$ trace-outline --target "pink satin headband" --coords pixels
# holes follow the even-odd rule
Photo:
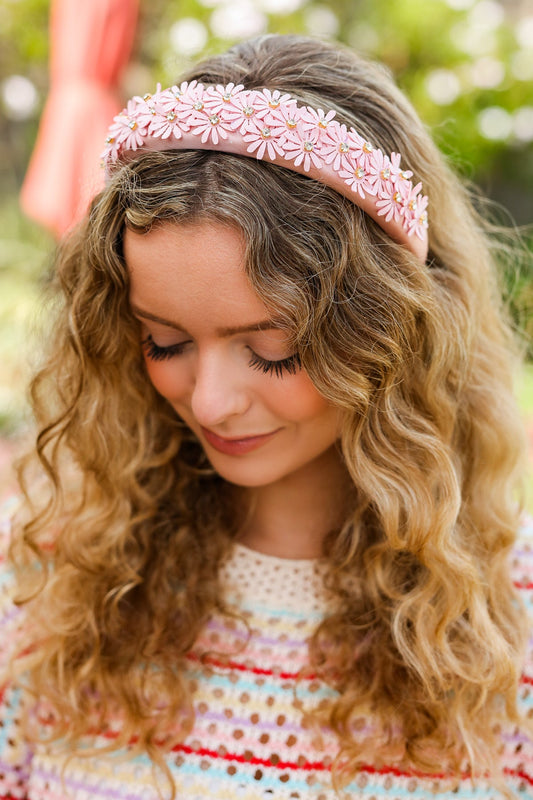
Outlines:
[[[158,86],[155,94],[132,98],[110,127],[103,156],[104,165],[109,176],[116,161],[134,157],[137,149],[201,149],[221,151],[270,161],[306,175],[331,187],[361,207],[396,241],[404,245],[424,262],[427,256],[427,196],[421,195],[421,183],[414,185],[409,179],[413,173],[401,170],[399,153],[387,155],[360,136],[355,129],[335,121],[335,112],[298,105],[290,95],[276,90],[245,90],[242,85],[206,86],[193,81],[163,90]]]

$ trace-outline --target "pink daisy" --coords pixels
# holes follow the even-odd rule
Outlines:
[[[161,109],[156,109],[156,113],[151,119],[148,132],[156,138],[166,139],[172,136],[176,139],[181,139],[183,130],[187,131],[189,127],[186,123],[182,123],[177,114],[173,109],[165,112]]]
[[[370,142],[361,136],[352,128],[350,128],[347,135],[347,138],[350,145],[350,150],[353,151],[353,155],[365,170],[369,169],[371,156],[375,149]]]
[[[144,137],[146,134],[146,126],[140,126],[136,117],[136,102],[133,100],[129,100],[126,109],[120,114],[114,118],[114,123],[111,128],[109,133],[115,140],[118,148],[125,150],[135,150],[143,144]]]
[[[427,212],[428,200],[427,196],[418,197],[417,209],[413,216],[407,220],[408,235],[411,236],[414,232],[420,239],[424,239],[428,228],[428,216]]]
[[[344,179],[346,184],[364,200],[367,194],[375,196],[376,193],[373,182],[369,174],[361,163],[355,162],[349,170],[343,170],[338,174]]]
[[[191,127],[202,119],[201,115],[205,110],[205,90],[203,85],[194,81],[187,85],[185,89],[179,97],[179,111],[180,117],[186,121]]]
[[[288,93],[283,94],[283,96],[279,90],[272,91],[266,88],[264,90],[251,92],[253,96],[251,104],[256,111],[257,116],[261,118],[270,112],[279,108],[283,104],[292,99]]]
[[[351,166],[349,155],[350,147],[347,136],[347,127],[343,124],[336,124],[329,126],[325,136],[321,143],[321,152],[324,157],[325,163],[330,164],[335,171],[339,171],[340,169],[349,170]]]
[[[201,141],[205,143],[210,140],[212,144],[217,145],[220,139],[227,139],[228,134],[227,131],[231,130],[230,122],[223,119],[222,113],[218,114],[206,108],[201,118],[197,118],[192,124],[197,126],[192,128],[193,134],[201,136]]]
[[[401,183],[392,187],[391,191],[384,190],[380,193],[379,198],[376,202],[377,212],[378,216],[385,216],[385,220],[388,222],[392,220],[396,221],[400,221],[405,213],[406,204],[409,193],[409,187],[405,183]]]
[[[381,150],[377,149],[370,154],[368,162],[368,171],[374,184],[376,190],[376,194],[380,195],[383,193],[388,194],[392,191],[393,185],[393,176],[390,159]]]
[[[326,114],[321,108],[315,109],[308,107],[304,107],[301,112],[301,116],[306,136],[312,136],[316,135],[318,140],[322,140],[326,134],[329,125],[336,113],[333,109]]]
[[[216,87],[212,86],[207,89],[205,93],[205,104],[209,111],[225,117],[225,113],[233,108],[236,110],[236,104],[244,87],[242,84],[237,85],[232,82],[225,86],[218,84]]]
[[[284,126],[287,132],[295,130],[301,118],[301,113],[295,100],[291,100],[282,104],[277,108],[271,111],[269,115],[264,118],[269,121],[273,121]]]
[[[402,170],[400,166],[401,154],[393,152],[390,157],[391,165],[391,172],[396,183],[397,179],[405,180],[409,180],[412,176],[413,173],[410,171]]]
[[[307,133],[303,127],[302,123],[298,123],[297,128],[286,137],[284,148],[286,158],[294,161],[295,166],[303,165],[304,172],[308,172],[312,165],[318,168],[323,167],[323,160],[320,154],[318,135],[315,133]]]
[[[285,155],[283,145],[282,135],[284,132],[281,126],[275,127],[268,124],[263,120],[259,119],[250,121],[250,127],[243,137],[244,142],[248,143],[247,152],[254,153],[257,159],[263,159],[266,154],[270,160],[275,161],[276,157]]]

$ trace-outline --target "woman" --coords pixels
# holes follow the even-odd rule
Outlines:
[[[405,100],[382,70],[337,47],[298,37],[268,36],[241,45],[195,68],[181,85],[132,101],[111,128],[105,153],[109,185],[95,200],[86,221],[60,248],[56,274],[62,301],[46,361],[32,384],[39,431],[35,457],[26,463],[26,501],[14,524],[8,569],[4,637],[10,669],[0,750],[5,767],[4,793],[39,800],[55,797],[336,797],[424,797],[453,790],[460,796],[532,796],[531,655],[526,655],[528,623],[518,593],[531,589],[531,551],[516,546],[520,512],[515,498],[524,450],[510,386],[511,339],[497,301],[493,249],[485,227]]]

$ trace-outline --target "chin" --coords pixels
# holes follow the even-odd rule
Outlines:
[[[214,460],[209,460],[212,466],[219,476],[229,483],[244,488],[259,488],[273,484],[285,477],[285,473],[277,471],[270,471],[263,468],[255,469],[244,463],[233,467],[223,466],[214,462]]]

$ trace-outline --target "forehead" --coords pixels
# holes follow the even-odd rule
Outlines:
[[[268,316],[265,305],[253,289],[245,270],[245,244],[242,232],[237,228],[210,221],[180,224],[166,223],[155,227],[145,234],[126,229],[124,240],[124,254],[130,278],[130,299],[133,305],[173,318],[178,314],[180,318],[192,316],[198,321],[198,317],[221,324],[229,324],[259,315]]]

